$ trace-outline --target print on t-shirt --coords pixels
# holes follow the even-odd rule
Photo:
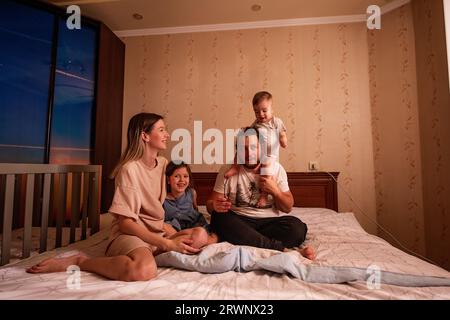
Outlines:
[[[231,201],[237,207],[255,207],[259,199],[260,195],[260,191],[258,185],[259,176],[248,172],[241,167],[238,175],[233,176],[226,181],[225,182],[225,194]],[[269,203],[272,204],[272,198],[269,194]]]

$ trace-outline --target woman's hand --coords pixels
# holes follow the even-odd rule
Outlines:
[[[214,197],[214,198],[212,201],[214,211],[223,213],[229,211],[232,205],[232,204],[230,200],[221,195],[221,196]]]
[[[164,223],[163,228],[164,231],[167,237],[169,237],[175,234],[176,232],[177,234],[177,230],[171,225],[167,223]]]
[[[201,251],[201,249],[198,249],[190,246],[193,242],[193,239],[192,239],[188,237],[177,237],[173,239],[167,239],[167,245],[165,249],[165,251],[174,251],[179,252],[185,254],[195,254]]]

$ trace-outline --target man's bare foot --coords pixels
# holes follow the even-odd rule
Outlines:
[[[224,175],[225,178],[227,179],[233,176],[238,174],[239,170],[239,167],[236,165],[232,165],[232,167],[226,171],[226,173]]]
[[[74,265],[79,265],[89,257],[81,254],[77,254],[69,257],[61,258],[52,258],[46,259],[35,265],[27,269],[26,272],[31,273],[45,273],[58,272],[62,272],[66,271],[69,266]]]
[[[209,233],[207,244],[208,245],[220,242],[218,241],[218,237],[215,233],[211,233],[210,235]]]
[[[304,257],[310,260],[315,260],[315,253],[313,248],[308,246],[306,247],[302,247],[297,249],[298,252]]]

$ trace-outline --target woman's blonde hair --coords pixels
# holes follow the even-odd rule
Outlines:
[[[110,178],[115,178],[118,173],[124,164],[130,161],[136,160],[140,159],[143,155],[144,147],[144,143],[141,137],[142,132],[150,133],[153,128],[155,123],[163,118],[162,116],[157,114],[151,113],[140,113],[133,116],[130,120],[128,125],[127,138],[127,145],[125,150],[123,153],[119,162],[111,174]]]

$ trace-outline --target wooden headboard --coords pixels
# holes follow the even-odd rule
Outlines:
[[[326,208],[338,211],[338,206],[337,185],[335,180],[330,175],[325,172],[287,172],[288,178],[289,186],[294,198],[294,206],[301,207],[315,207]],[[198,197],[197,201],[199,205],[204,205],[213,189],[217,174],[213,172],[193,172],[193,177]],[[336,180],[340,172],[330,172]]]

